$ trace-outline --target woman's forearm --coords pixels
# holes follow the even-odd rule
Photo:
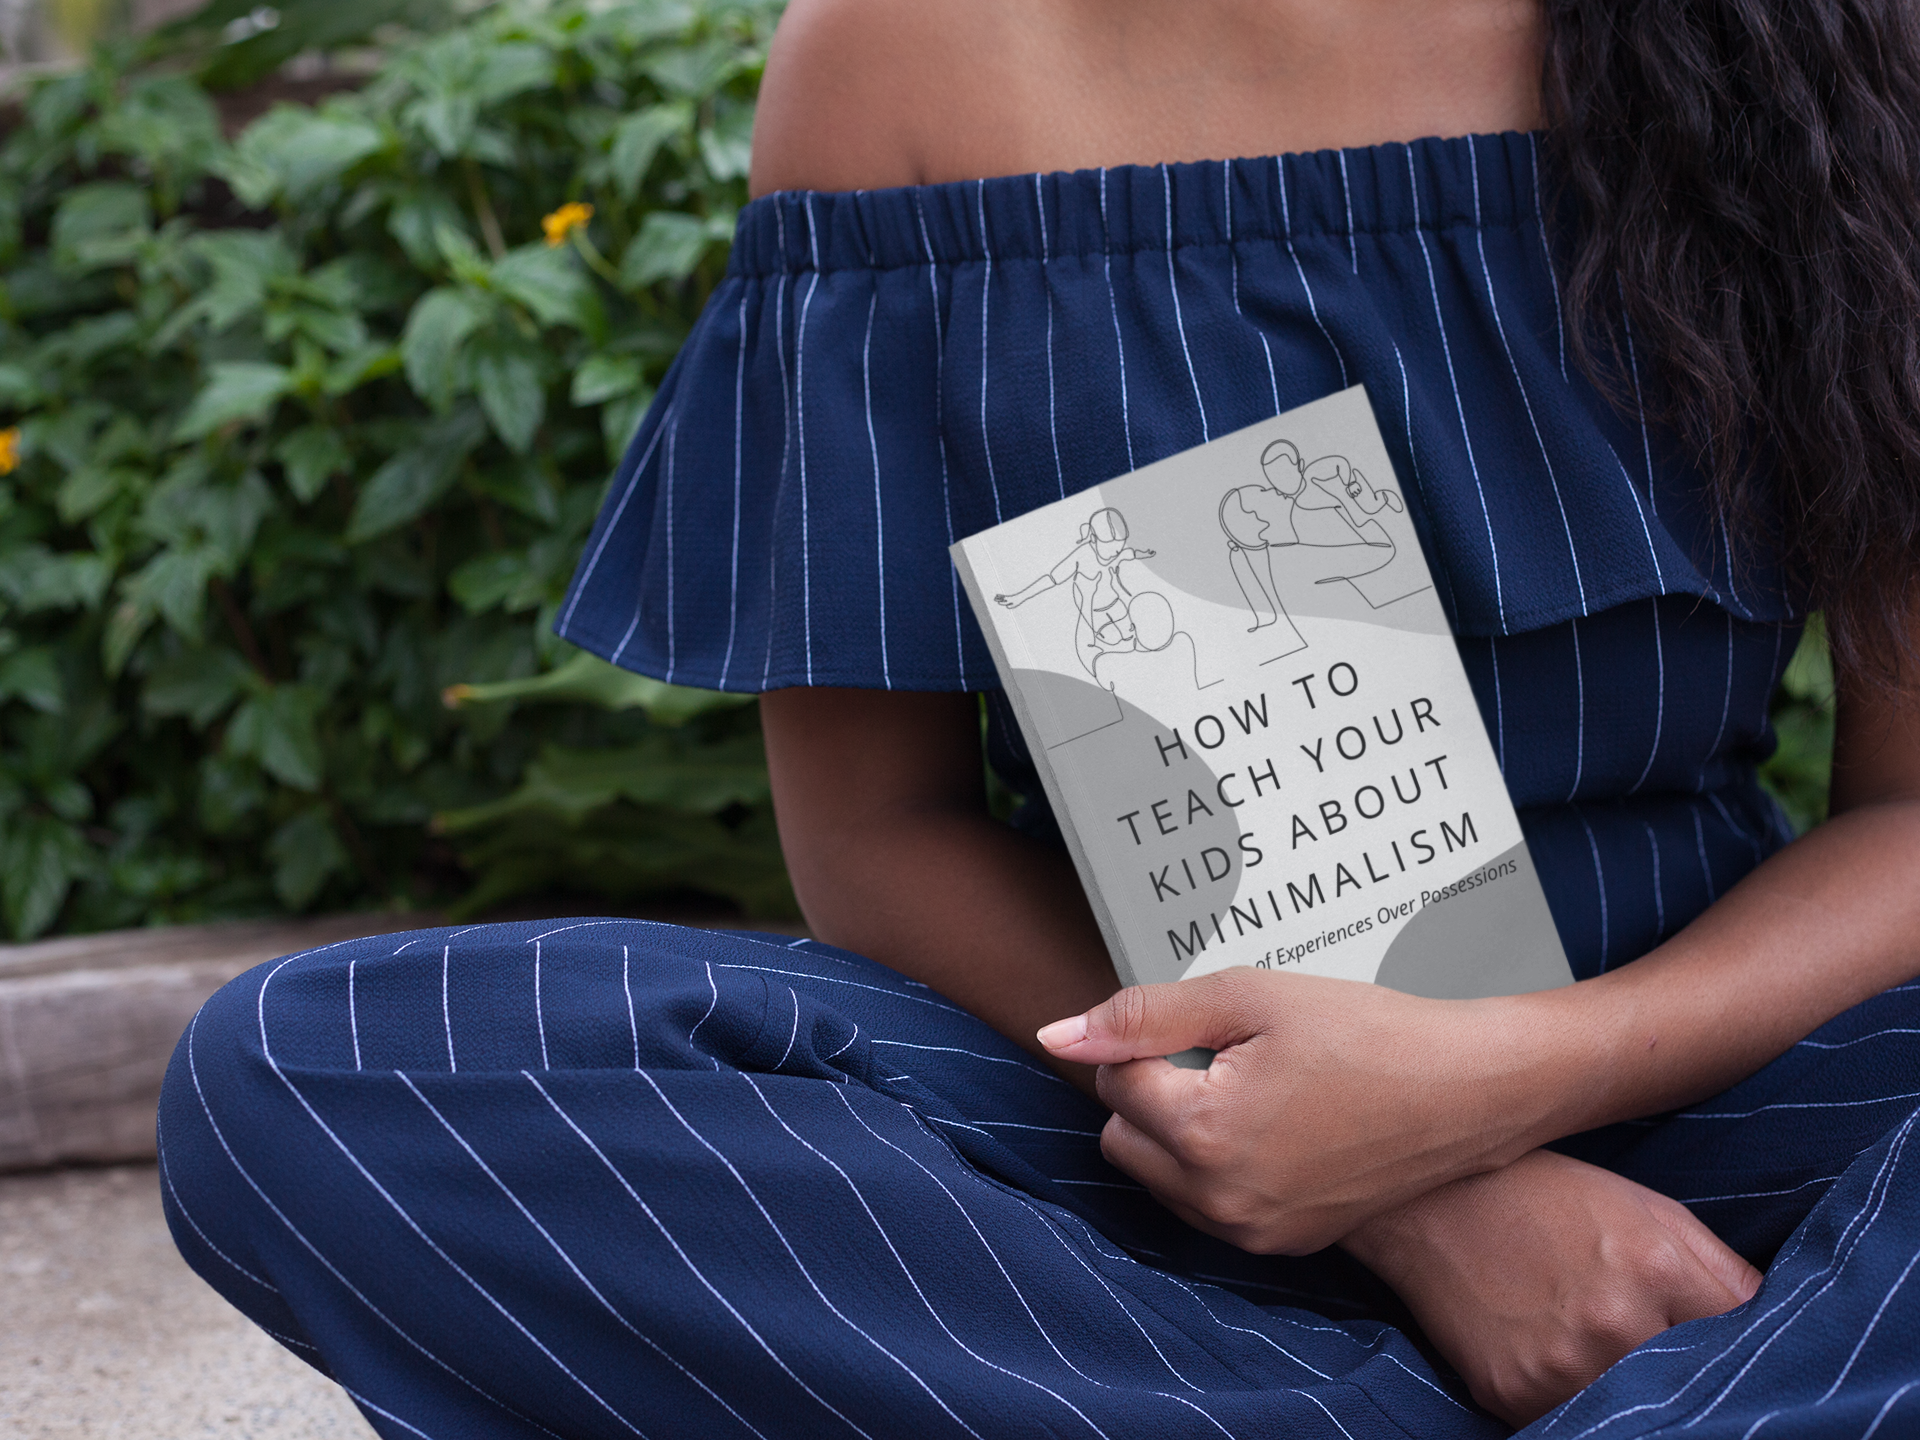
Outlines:
[[[1091,1092],[1092,1070],[1048,1058],[1033,1037],[1040,1025],[1100,1003],[1119,986],[1071,863],[1063,853],[990,819],[985,809],[978,701],[973,696],[814,689],[772,692],[762,698],[762,713],[783,846],[802,909],[818,938],[868,955],[942,992]]]
[[[1833,1016],[1920,971],[1920,801],[1900,799],[1857,806],[1772,857],[1678,935],[1634,963],[1581,984],[1514,1000],[1513,1022],[1538,1068],[1510,1076],[1516,1092],[1536,1095],[1535,1141],[1695,1103],[1751,1074]]]

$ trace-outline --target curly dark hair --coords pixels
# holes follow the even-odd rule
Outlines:
[[[1911,0],[1548,0],[1543,89],[1554,170],[1572,218],[1567,290],[1581,365],[1614,395],[1630,399],[1637,368],[1655,408],[1710,474],[1722,514],[1747,549],[1773,549],[1804,596],[1826,608],[1829,631],[1842,661],[1887,680],[1912,677],[1916,560],[1920,553],[1920,7]]]

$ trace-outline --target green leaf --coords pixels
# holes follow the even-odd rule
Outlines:
[[[277,686],[246,699],[227,726],[224,748],[229,755],[253,759],[267,773],[291,788],[310,792],[318,790],[323,782],[323,758],[317,731],[317,717],[324,697],[313,688],[298,684]]]
[[[347,867],[348,857],[324,809],[317,806],[303,810],[278,828],[268,842],[265,853],[274,866],[273,886],[277,895],[290,910],[302,911],[311,903],[331,876]]]
[[[644,385],[644,371],[639,361],[627,356],[607,355],[590,356],[576,371],[571,384],[570,399],[575,406],[585,406],[598,404],[617,396],[633,393]]]
[[[753,703],[753,697],[672,685],[613,665],[589,652],[578,652],[558,668],[535,677],[494,683],[455,685],[445,693],[450,705],[508,701],[588,704],[608,710],[642,709],[657,723],[678,727],[694,717]],[[507,579],[505,566],[491,573]]]
[[[268,363],[227,361],[213,363],[209,379],[174,429],[175,440],[198,439],[231,423],[262,420],[291,388],[292,373],[283,366]]]
[[[92,866],[92,853],[73,825],[51,816],[22,815],[15,818],[0,843],[0,898],[4,903],[7,924],[15,940],[25,941],[43,932],[57,917],[73,881],[85,875]]]
[[[1795,700],[1831,707],[1835,694],[1835,683],[1830,650],[1825,634],[1824,617],[1816,613],[1809,621],[1782,677],[1781,689]]]
[[[0,660],[0,700],[17,699],[45,713],[58,713],[64,708],[64,689],[54,651],[43,646],[14,652]]]
[[[405,251],[412,265],[425,272],[436,268],[442,255],[437,233],[444,229],[459,233],[466,223],[464,214],[453,200],[441,190],[422,188],[410,191],[391,208],[388,219],[388,231]]]
[[[184,650],[158,665],[148,674],[142,695],[142,705],[148,714],[160,717],[185,716],[196,729],[203,729],[227,710],[254,678],[254,673],[234,652],[221,648],[195,648]]]
[[[609,462],[617,464],[624,455],[652,401],[653,393],[650,388],[644,387],[631,394],[617,397],[603,406],[601,414],[605,453]]]
[[[142,510],[138,527],[144,534],[179,550],[205,548],[214,571],[229,575],[240,565],[262,520],[274,507],[273,495],[257,471],[248,470],[235,483],[208,482],[206,467],[189,463],[180,466],[152,492]]]
[[[527,91],[548,89],[555,83],[555,57],[544,45],[520,42],[490,44],[483,52],[481,67],[470,83],[471,92],[482,105],[492,105]]]
[[[213,280],[186,312],[197,318],[204,317],[215,334],[223,332],[245,316],[257,313],[265,306],[270,287],[296,276],[299,264],[283,236],[274,231],[232,230],[198,235],[189,244],[190,251],[207,261]]]
[[[411,310],[401,341],[401,354],[408,380],[415,393],[439,410],[452,404],[461,349],[468,337],[488,318],[484,301],[463,289],[440,287],[428,292]]]
[[[307,504],[317,497],[329,479],[350,469],[351,455],[337,431],[327,426],[313,425],[294,431],[281,441],[273,453],[283,466],[289,488],[300,501]]]
[[[72,524],[90,517],[123,493],[138,493],[142,478],[137,472],[118,467],[93,464],[72,471],[62,482],[55,495],[56,509],[63,523]]]
[[[130,155],[161,175],[199,172],[218,156],[223,147],[219,131],[219,114],[209,97],[184,77],[148,74],[132,80],[118,106],[106,111],[99,123],[99,142],[104,153]]]
[[[141,617],[160,616],[183,638],[194,642],[200,638],[207,584],[220,568],[220,558],[211,547],[201,545],[163,550],[127,580],[122,588],[127,602]],[[144,620],[137,627],[145,629]]]
[[[464,460],[485,436],[486,424],[477,410],[461,409],[426,431],[420,440],[397,453],[372,476],[358,498],[344,537],[351,544],[361,543],[411,521],[427,509],[452,485]]]
[[[471,358],[474,387],[482,407],[498,436],[515,454],[527,454],[545,411],[545,393],[540,352],[520,339],[495,334],[482,339],[472,347]]]
[[[691,126],[694,113],[693,106],[683,100],[651,106],[624,118],[614,132],[610,155],[611,173],[621,197],[631,202],[637,196],[646,173],[662,145]]]
[[[93,798],[89,789],[72,775],[48,781],[43,785],[42,794],[49,809],[62,819],[78,824],[91,819],[93,812]]]
[[[402,121],[420,131],[441,159],[456,159],[470,144],[478,115],[478,104],[470,94],[444,93],[420,98],[408,105],[401,113]]]
[[[53,552],[38,543],[10,547],[0,568],[0,594],[25,613],[84,606],[88,610],[98,605],[112,576],[112,564],[106,556],[83,552]]]
[[[42,393],[40,382],[29,367],[9,362],[0,362],[0,405],[14,410],[23,411],[39,403]]]
[[[560,518],[560,509],[553,482],[542,466],[536,461],[489,468],[473,478],[475,490],[544,525],[552,525]]]
[[[338,397],[349,393],[372,380],[394,373],[402,368],[402,357],[397,346],[378,341],[370,341],[365,347],[341,358],[328,370],[323,387],[328,396]]]
[[[539,242],[511,251],[492,267],[492,280],[499,290],[527,307],[545,325],[569,325],[596,337],[605,331],[605,316],[599,298],[571,247],[551,247]]]
[[[124,668],[134,649],[152,625],[155,615],[153,610],[127,598],[113,608],[102,633],[102,666],[108,678],[117,677]]]
[[[662,49],[643,61],[644,72],[665,90],[680,95],[696,98],[705,98],[744,64],[737,46],[728,38],[717,36],[702,43]]]
[[[679,281],[691,274],[711,241],[707,223],[696,216],[670,211],[656,211],[649,214],[623,256],[620,270],[622,283],[633,290],[662,281]]]
[[[483,257],[466,229],[460,225],[443,225],[435,227],[434,238],[439,255],[451,271],[455,279],[483,289],[491,288],[492,282],[489,264]]]
[[[74,187],[62,197],[53,217],[50,236],[54,254],[63,265],[84,269],[103,265],[122,264],[131,260],[138,246],[151,232],[151,208],[145,189],[123,181],[104,181]]]
[[[736,104],[721,107],[713,124],[700,130],[698,139],[701,158],[712,178],[717,181],[743,179],[749,173],[753,111],[751,104]]]
[[[250,207],[262,208],[277,197],[297,202],[384,147],[385,137],[377,126],[337,102],[320,111],[286,104],[278,105],[249,127],[236,143],[227,176],[237,195]]]
[[[1759,768],[1760,781],[1784,809],[1796,833],[1803,833],[1826,820],[1829,810],[1836,704],[1832,667],[1821,614],[1812,616],[1774,694],[1769,712],[1778,745],[1773,755]]]
[[[245,761],[214,754],[202,757],[197,806],[202,823],[216,836],[231,833],[265,804],[266,792],[255,767]]]
[[[506,552],[477,556],[456,568],[448,578],[448,591],[469,613],[478,614],[494,607],[528,584],[529,568],[522,554]],[[540,598],[536,590],[531,604],[537,605]],[[453,687],[458,691],[466,691],[473,687]]]

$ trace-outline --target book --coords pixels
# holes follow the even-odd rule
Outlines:
[[[1571,983],[1572,975],[1365,389],[1358,385],[1137,470],[959,541],[951,552],[1123,984],[1169,981],[1241,965],[1343,977],[1447,999],[1518,993]]]

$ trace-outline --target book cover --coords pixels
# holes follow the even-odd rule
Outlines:
[[[1572,976],[1365,391],[1359,385],[1158,462],[958,542],[952,553],[1123,983],[1152,983],[1246,965],[1354,978],[1436,998],[1512,994],[1570,983]]]

